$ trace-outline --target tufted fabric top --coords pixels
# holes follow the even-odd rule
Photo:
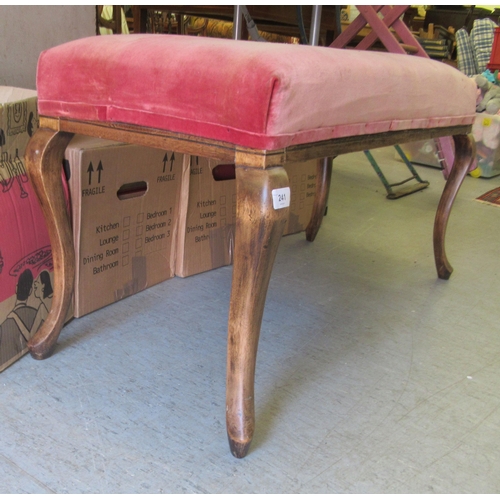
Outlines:
[[[475,116],[476,86],[473,81],[455,69],[441,62],[415,56],[298,45],[229,40],[188,36],[135,34],[91,37],[77,40],[47,50],[40,55],[37,74],[39,115],[93,121],[122,122],[214,139],[252,148],[270,150],[335,138],[399,130],[471,124]]]

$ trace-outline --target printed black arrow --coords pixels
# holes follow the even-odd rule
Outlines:
[[[92,173],[94,170],[92,163],[91,161],[90,163],[87,171],[89,174],[89,186],[91,183]]]
[[[100,185],[101,179],[101,173],[103,170],[102,162],[100,161],[97,169],[98,173],[98,182]]]
[[[170,172],[172,171],[173,165],[175,158],[175,153],[173,152],[170,160],[171,162],[170,168]]]
[[[163,173],[165,173],[166,165],[166,164],[168,161],[168,153],[169,152],[165,153],[165,155],[163,159],[163,165],[164,163],[163,169]]]

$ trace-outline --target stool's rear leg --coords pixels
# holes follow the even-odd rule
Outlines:
[[[448,279],[453,271],[453,269],[447,258],[445,250],[445,237],[446,229],[451,209],[459,189],[475,157],[475,142],[472,135],[458,135],[453,137],[455,145],[455,160],[441,197],[436,214],[434,228],[434,252],[437,271],[439,278],[444,279]]]
[[[29,342],[28,346],[32,356],[36,359],[43,359],[49,357],[53,352],[57,339],[65,321],[72,296],[74,284],[75,260],[72,233],[64,194],[61,181],[61,169],[66,147],[73,135],[46,129],[39,129],[30,141],[27,148],[26,157],[27,170],[36,193],[40,202],[47,226],[51,244],[54,267],[54,290],[52,306],[48,316],[42,326]]]
[[[312,242],[314,240],[320,228],[327,204],[330,187],[332,172],[332,164],[335,157],[327,157],[318,160],[317,169],[316,190],[311,217],[306,230],[306,240]]]
[[[287,172],[281,167],[272,168],[267,170],[252,168],[236,167],[237,196],[237,214],[232,284],[228,331],[227,390],[226,420],[228,437],[232,454],[239,458],[244,457],[248,451],[254,430],[254,380],[257,349],[267,289],[276,253],[288,216],[289,208],[273,208],[273,190],[289,186]]]

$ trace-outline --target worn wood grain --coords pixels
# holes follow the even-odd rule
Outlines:
[[[289,207],[273,209],[272,190],[290,186],[285,168],[280,167],[264,170],[260,170],[236,166],[237,195],[237,211],[232,285],[228,327],[228,346],[226,404],[227,433],[232,453],[239,459],[247,454],[255,427],[254,406],[254,377],[258,342],[267,290],[276,253],[288,217]]]
[[[48,316],[42,326],[31,339],[28,345],[31,355],[36,359],[43,359],[49,357],[54,350],[57,339],[62,328],[71,302],[74,287],[75,259],[72,233],[63,190],[62,186],[61,173],[62,164],[66,147],[73,135],[42,128],[35,133],[28,145],[25,157],[28,174],[40,203],[46,223],[51,243],[54,268],[54,288],[52,306]]]
[[[243,166],[259,168],[266,168],[283,165],[288,162],[304,161],[371,149],[420,140],[470,133],[471,125],[425,129],[418,129],[395,131],[349,137],[345,137],[312,143],[296,145],[276,150],[265,150],[246,148],[226,142],[212,140],[200,137],[123,123],[87,122],[41,116],[40,125],[56,130],[145,146],[176,151],[187,154],[203,156],[230,162]]]

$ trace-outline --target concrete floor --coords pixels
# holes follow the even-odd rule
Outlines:
[[[500,493],[500,338],[499,331],[500,209],[474,201],[476,197],[500,184],[500,179],[466,178],[448,226],[447,254],[456,271],[448,282],[436,279],[432,243],[433,218],[444,183],[441,171],[418,166],[420,174],[432,183],[428,189],[395,201],[386,200],[383,187],[363,154],[350,154],[335,160],[328,215],[315,243],[306,243],[303,233],[285,237],[281,243],[267,299],[257,364],[256,387],[256,433],[249,455],[243,460],[234,459],[228,449],[225,427],[225,382],[226,326],[231,276],[230,266],[186,279],[175,278],[71,323],[63,331],[55,355],[46,361],[36,361],[27,355],[0,375],[0,493]],[[375,151],[386,173],[406,176],[404,164],[392,160],[394,149]]]

